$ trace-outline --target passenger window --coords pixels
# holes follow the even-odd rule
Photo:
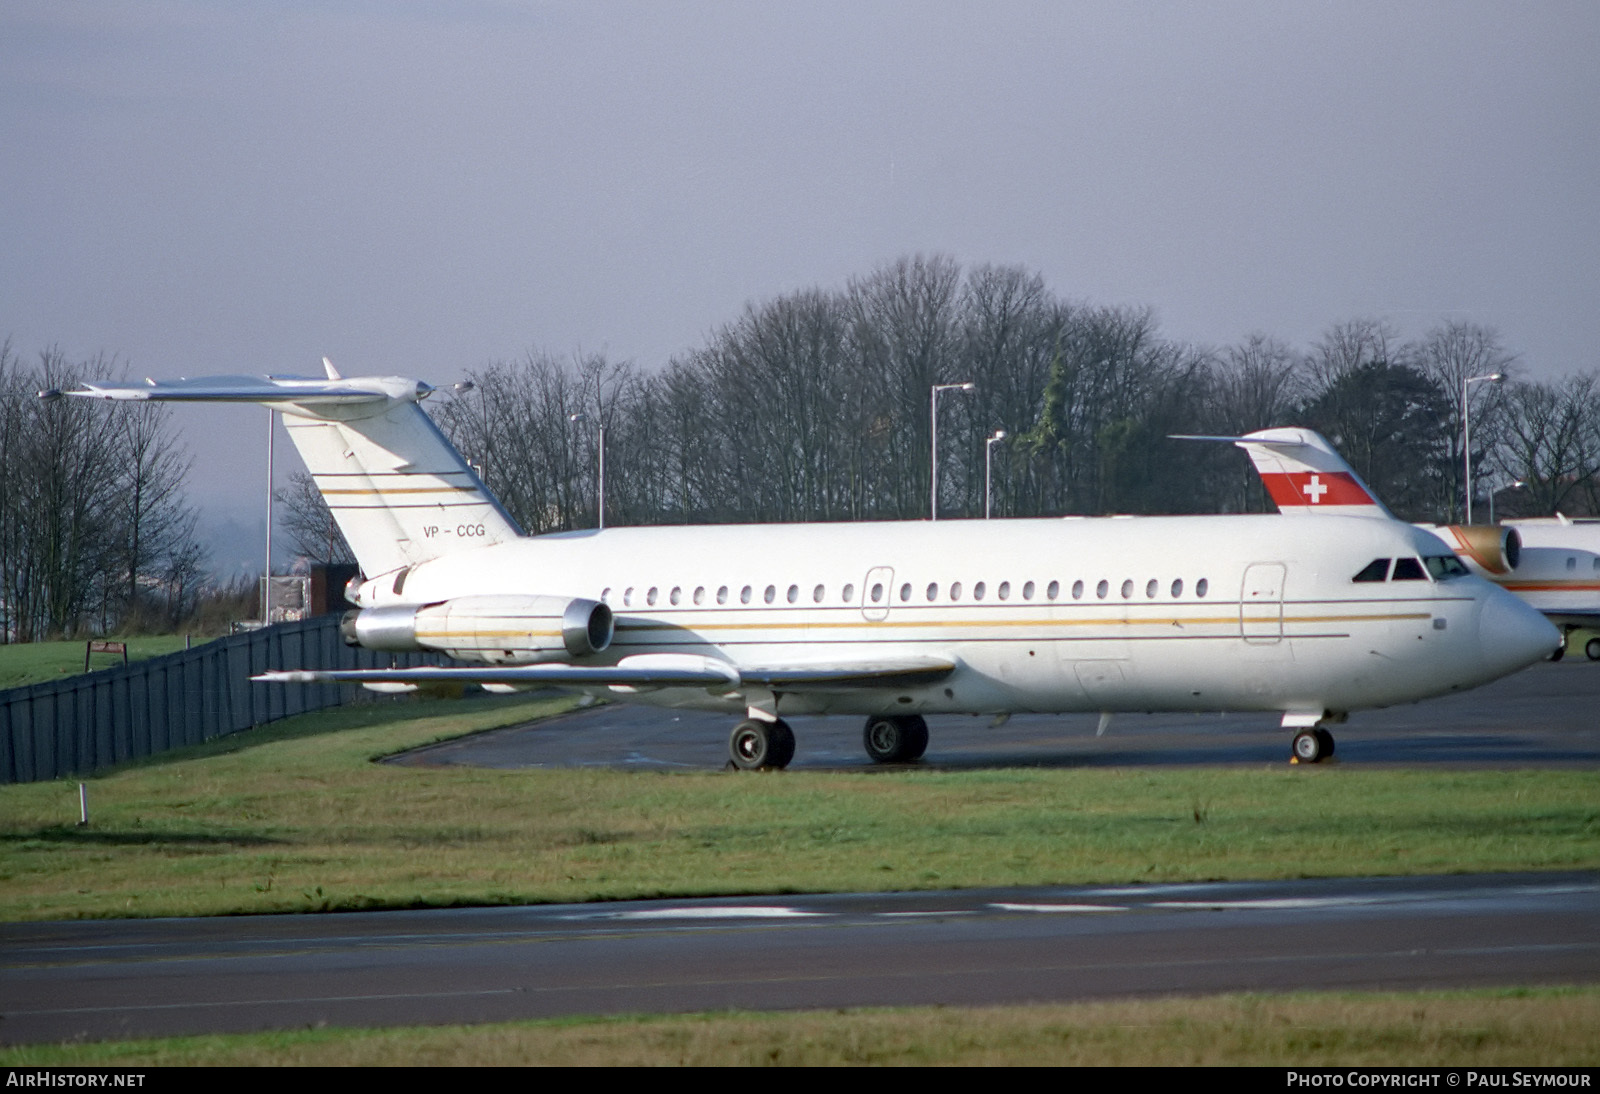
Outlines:
[[[602,601],[609,603],[609,598],[612,590],[609,586],[602,591],[601,596]]]
[[[1082,597],[1084,590],[1084,584],[1082,580],[1076,580],[1072,586],[1071,595],[1076,600]]]
[[[1391,580],[1396,581],[1427,580],[1420,560],[1414,558],[1401,558],[1396,560]]]
[[[651,606],[656,604],[658,597],[658,589],[655,587],[650,587],[647,594],[647,604]]]
[[[1121,597],[1128,600],[1133,595],[1134,587],[1134,582],[1130,579],[1126,579],[1121,586]]]
[[[873,603],[878,603],[883,599],[884,589],[882,584],[878,583],[873,586],[871,592],[871,599]]]
[[[1010,593],[1010,585],[1008,581],[1003,581],[998,588],[998,597],[1002,600],[1008,600]],[[1600,568],[1600,559],[1596,559],[1597,568]]]
[[[1023,590],[1023,599],[1028,600],[1033,599],[1035,590],[1034,582],[1029,581],[1025,583]]]
[[[1386,580],[1390,559],[1386,558],[1379,558],[1372,561],[1357,574],[1353,577],[1352,581],[1358,583],[1381,582]]]
[[[700,605],[704,603],[705,595],[706,591],[704,587],[696,587],[695,591],[693,595],[693,600],[696,605]]]
[[[1197,582],[1195,590],[1196,596],[1203,599],[1207,594],[1208,590],[1208,579],[1202,578]]]
[[[670,603],[675,606],[681,603],[681,587],[673,587],[670,594]]]
[[[927,586],[926,595],[927,600],[931,602],[937,599],[938,587],[937,583],[931,583]]]
[[[962,587],[960,582],[954,582],[950,588],[950,597],[952,601],[959,601],[962,594]]]
[[[986,591],[985,583],[981,581],[975,584],[973,591],[974,599],[981,602],[984,599]]]
[[[847,584],[843,587],[842,594],[842,598],[845,603],[851,603],[853,599],[853,584]]]
[[[633,587],[628,587],[623,594],[623,600],[624,606],[631,606],[632,598],[634,591]]]
[[[729,596],[729,590],[727,586],[720,586],[717,591],[716,599],[718,604],[726,604]]]
[[[753,591],[751,586],[747,585],[741,589],[741,603],[748,604],[751,602]]]
[[[764,603],[769,604],[774,603],[776,598],[776,588],[772,585],[768,585],[764,592]]]
[[[820,603],[824,600],[825,594],[825,589],[822,584],[818,584],[814,589],[813,594],[813,599],[815,603]]]
[[[1575,571],[1576,567],[1576,557],[1569,557],[1566,561],[1566,569],[1569,571]]]
[[[1152,579],[1147,583],[1146,590],[1146,597],[1153,600],[1157,595],[1159,586],[1158,580]]]
[[[787,599],[790,604],[797,603],[799,598],[799,588],[796,584],[788,587],[787,595]]]
[[[1181,598],[1183,590],[1183,582],[1180,578],[1173,581],[1171,589],[1171,596],[1175,599]]]
[[[1051,581],[1047,588],[1047,598],[1053,601],[1058,597],[1060,589],[1059,581]]]
[[[1098,582],[1096,589],[1096,594],[1098,598],[1103,599],[1107,597],[1109,590],[1109,582],[1103,579]]]
[[[907,602],[911,599],[912,593],[912,587],[910,583],[904,583],[900,591],[900,598],[903,602]]]

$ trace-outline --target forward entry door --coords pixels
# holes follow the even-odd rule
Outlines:
[[[1246,570],[1241,591],[1240,606],[1241,636],[1247,643],[1261,645],[1277,643],[1283,639],[1283,596],[1286,568],[1282,562],[1252,564]]]

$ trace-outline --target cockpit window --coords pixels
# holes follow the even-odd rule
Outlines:
[[[1367,582],[1382,582],[1386,580],[1391,559],[1386,558],[1379,558],[1372,561],[1357,574],[1351,580],[1358,583]]]
[[[1468,575],[1469,571],[1456,555],[1451,554],[1440,556],[1424,556],[1422,560],[1430,574],[1436,580],[1441,580]]]
[[[1426,575],[1420,561],[1415,558],[1401,558],[1396,560],[1391,580],[1395,581],[1426,580]]]

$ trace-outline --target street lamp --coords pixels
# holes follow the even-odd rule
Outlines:
[[[1490,513],[1489,519],[1492,526],[1495,522],[1494,507],[1495,497],[1496,491],[1491,490],[1489,497]],[[1508,490],[1520,490],[1526,487],[1527,483],[1523,480],[1515,480],[1509,485]]]
[[[1501,382],[1504,378],[1503,374],[1498,372],[1464,379],[1462,387],[1462,403],[1464,442],[1464,457],[1466,500],[1465,508],[1466,524],[1470,525],[1472,521],[1472,485],[1470,439],[1470,406],[1468,398],[1470,384],[1478,382]]]
[[[985,520],[989,519],[991,514],[992,451],[995,444],[1005,439],[1008,434],[1003,430],[997,430],[986,442],[985,473]]]
[[[599,424],[597,428],[597,462],[597,530],[603,530],[604,526],[605,472],[605,425]],[[569,421],[574,424],[587,422],[587,416],[580,412],[569,415]]]
[[[937,521],[938,468],[937,441],[938,420],[937,415],[938,398],[941,391],[954,390],[969,392],[975,390],[975,384],[971,382],[938,384],[931,386],[931,409],[930,413],[931,423],[931,466],[930,470],[931,490],[931,520]]]

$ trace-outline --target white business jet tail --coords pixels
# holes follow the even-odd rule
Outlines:
[[[328,378],[226,377],[127,384],[89,383],[65,395],[116,400],[257,403],[281,412],[290,436],[368,579],[452,553],[513,540],[522,533],[418,403],[434,390],[425,383],[400,377],[342,377],[325,361]]]
[[[1246,450],[1273,501],[1284,515],[1348,515],[1397,520],[1323,436],[1311,430],[1299,428],[1274,428],[1237,437],[1190,435],[1172,435],[1177,439],[1231,442]],[[1518,567],[1522,543],[1515,529],[1491,526],[1436,525],[1423,523],[1416,525],[1439,536],[1475,573],[1498,580]]]
[[[1364,516],[1389,520],[1396,519],[1324,437],[1312,430],[1300,428],[1272,428],[1240,436],[1172,435],[1178,439],[1230,442],[1247,452],[1271,498],[1283,515],[1327,515]]]

